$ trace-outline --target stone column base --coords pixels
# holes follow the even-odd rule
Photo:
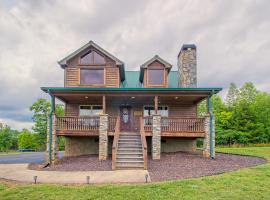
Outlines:
[[[152,158],[153,160],[157,160],[160,159],[161,153],[161,122],[161,116],[159,115],[153,115],[153,128],[152,145]]]
[[[99,134],[99,160],[106,160],[108,156],[108,132],[107,134],[108,128],[108,115],[106,114],[101,114],[100,117]]]

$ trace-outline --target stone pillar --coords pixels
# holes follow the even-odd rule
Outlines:
[[[156,115],[153,115],[153,128],[152,145],[152,158],[153,160],[160,159],[161,149],[161,117],[162,116],[154,114]]]
[[[210,116],[208,113],[205,117],[205,136],[203,142],[203,157],[208,158],[210,158],[211,154],[210,156]],[[212,136],[213,152],[213,158],[215,158],[215,119],[213,115],[212,120]]]
[[[193,44],[184,44],[181,49],[178,55],[178,74],[179,78],[178,85],[179,87],[188,88],[193,88],[197,87],[197,67],[196,50],[196,46]]]
[[[101,114],[100,117],[99,134],[99,160],[106,160],[108,156],[108,114]]]
[[[59,158],[58,154],[59,150],[58,141],[58,137],[56,133],[56,116],[53,112],[52,117],[52,164],[55,164]]]
[[[47,135],[46,150],[46,162],[49,163],[50,162],[49,157],[49,136],[50,132],[48,131],[50,131],[50,127],[48,126],[50,126],[50,122],[48,121],[50,121],[48,117],[47,122]]]

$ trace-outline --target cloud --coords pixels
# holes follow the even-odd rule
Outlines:
[[[196,43],[198,50],[198,76],[199,86],[218,86],[227,88],[230,82],[234,82],[239,86],[248,81],[252,81],[260,89],[270,91],[268,74],[270,74],[269,60],[270,50],[270,14],[269,10],[270,2],[266,0],[257,1],[243,0],[214,1],[210,0],[202,1],[197,0],[191,1],[184,1],[169,0],[165,2],[160,0],[141,1],[110,1],[104,0],[92,1],[80,0],[75,3],[71,0],[62,1],[4,0],[0,2],[0,78],[1,82],[0,93],[0,118],[10,123],[16,128],[21,128],[26,122],[28,127],[31,119],[31,114],[28,108],[38,97],[48,97],[40,91],[40,86],[63,86],[63,72],[56,62],[90,40],[94,40],[98,44],[125,62],[127,69],[132,70],[138,69],[141,64],[156,54],[176,65],[176,57],[183,43]]]

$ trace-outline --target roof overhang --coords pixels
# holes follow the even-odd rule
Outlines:
[[[114,56],[104,49],[102,48],[98,45],[92,41],[89,41],[89,42],[81,47],[64,58],[59,61],[58,62],[59,66],[60,64],[61,68],[63,68],[67,67],[67,62],[71,59],[78,55],[78,54],[82,52],[90,47],[92,47],[96,49],[102,53],[107,56],[111,59],[116,62],[116,64],[119,68],[120,75],[121,79],[122,82],[123,80],[124,82],[125,78],[124,62]]]

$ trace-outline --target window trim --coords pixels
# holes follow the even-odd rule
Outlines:
[[[150,67],[152,68],[147,68],[146,77],[147,86],[154,87],[164,87],[166,84],[166,79],[165,81],[166,75],[166,69],[164,68],[162,68],[158,67],[160,68],[156,68]],[[149,81],[149,70],[161,70],[163,69],[163,83],[161,84],[150,84]]]
[[[80,107],[83,106],[90,106],[91,107],[91,111],[92,111],[94,106],[100,106],[102,108],[102,112],[103,112],[103,108],[102,104],[98,105],[99,104],[80,104],[79,107],[79,117],[88,117],[98,116],[100,115],[83,115],[81,116],[80,111],[81,110]]]
[[[84,87],[95,86],[99,86],[101,87],[106,85],[106,70],[105,66],[101,67],[95,66],[95,67],[79,66],[78,67],[78,85]],[[103,84],[81,84],[81,69],[96,70],[103,70]]]

